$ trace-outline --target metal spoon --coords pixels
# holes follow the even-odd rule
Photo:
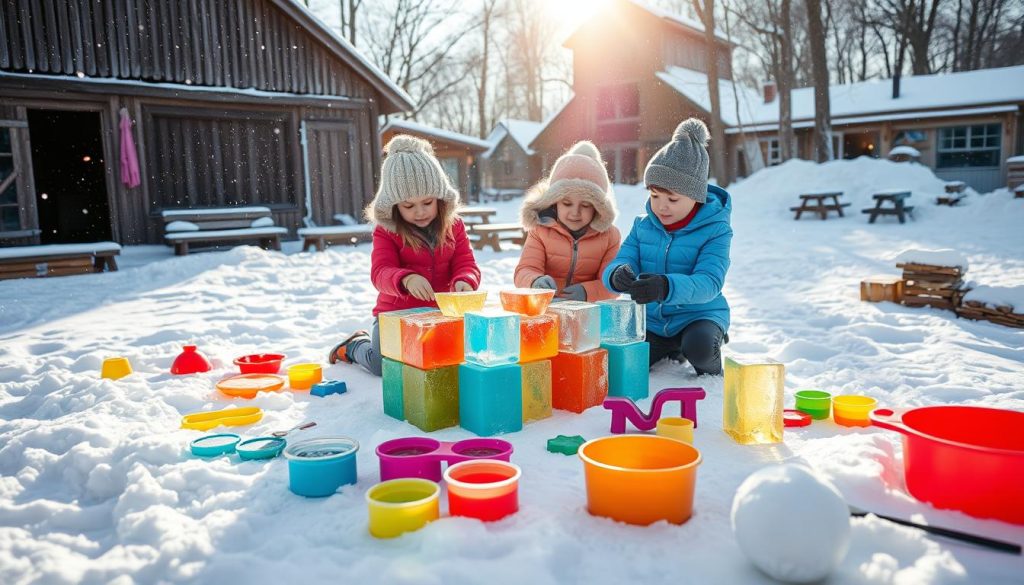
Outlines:
[[[303,430],[313,427],[317,425],[317,422],[310,422],[304,423],[286,431],[276,431],[272,433],[272,436],[277,437],[283,437],[287,435],[292,431]]]

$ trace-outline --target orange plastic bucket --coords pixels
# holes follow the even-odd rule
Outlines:
[[[578,453],[584,465],[589,510],[591,514],[637,525],[646,525],[662,520],[677,524],[685,523],[692,515],[697,468],[702,460],[700,452],[693,446],[670,438],[653,435],[615,435],[591,440],[583,445]]]

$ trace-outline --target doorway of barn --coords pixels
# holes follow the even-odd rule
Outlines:
[[[28,117],[41,244],[72,243],[112,240],[110,210],[105,178],[105,166],[100,113],[92,111],[70,111],[29,109]]]

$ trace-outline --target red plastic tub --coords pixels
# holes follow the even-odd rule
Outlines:
[[[239,367],[242,374],[275,374],[279,372],[282,362],[285,357],[283,354],[254,354],[236,358],[233,363]]]
[[[976,517],[997,519],[1016,524],[1024,524],[1024,507],[1021,503],[1021,488],[1024,484],[1024,412],[980,407],[960,406],[933,406],[905,410],[877,409],[870,414],[872,425],[903,433],[905,477],[908,490],[916,498],[940,508],[955,509]]]

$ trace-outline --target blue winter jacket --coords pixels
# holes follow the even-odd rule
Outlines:
[[[646,205],[647,215],[637,217],[617,256],[606,268],[602,276],[604,284],[612,291],[610,276],[619,265],[628,264],[635,273],[666,274],[669,284],[669,291],[665,302],[647,304],[647,330],[664,337],[674,336],[692,322],[703,319],[713,321],[726,333],[730,323],[730,310],[722,291],[726,274],[730,264],[729,253],[733,233],[730,225],[731,207],[730,196],[725,190],[710,184],[707,189],[707,199],[689,225],[672,233],[667,232],[656,216],[652,213],[649,199]]]

